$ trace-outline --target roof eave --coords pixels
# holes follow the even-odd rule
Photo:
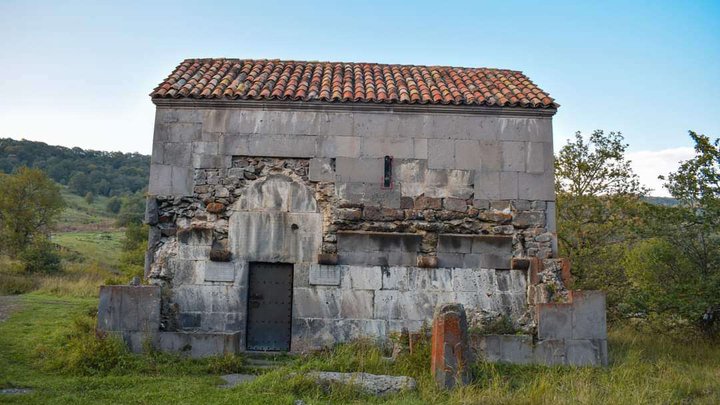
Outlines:
[[[152,98],[152,102],[159,107],[184,108],[244,108],[278,110],[338,111],[339,112],[371,112],[437,113],[446,114],[471,114],[530,117],[553,117],[557,111],[558,104],[554,103],[553,107],[518,107],[496,106],[464,105],[377,103],[362,102],[348,103],[340,103],[304,101],[272,100],[210,99],[168,98]]]

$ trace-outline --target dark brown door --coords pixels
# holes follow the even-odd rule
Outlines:
[[[247,320],[247,350],[254,351],[289,351],[291,339],[293,266],[294,265],[281,263],[250,263]]]

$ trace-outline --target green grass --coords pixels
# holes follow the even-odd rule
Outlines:
[[[51,237],[53,242],[72,251],[79,253],[88,260],[110,268],[115,268],[118,264],[122,246],[121,242],[124,235],[123,231],[113,231],[111,232],[67,232],[55,234]]]
[[[113,214],[106,211],[106,205],[109,199],[108,197],[99,196],[95,196],[93,204],[88,204],[83,197],[71,193],[64,185],[61,189],[61,194],[67,206],[60,216],[58,223],[58,229],[62,232],[70,231],[109,230],[115,229],[115,219]]]
[[[216,376],[227,370],[223,359],[195,361],[167,355],[152,354],[141,357],[118,352],[111,339],[93,343],[92,320],[89,315],[98,303],[95,299],[61,298],[35,294],[21,296],[22,310],[0,325],[0,387],[28,387],[34,390],[31,394],[1,397],[0,402],[80,404],[126,403],[133,404],[165,403],[292,404],[295,399],[302,399],[308,404],[344,403],[439,404],[625,404],[688,403],[711,404],[720,402],[720,345],[698,338],[678,340],[665,336],[646,334],[628,326],[615,326],[610,333],[611,366],[607,368],[581,368],[501,365],[481,363],[474,366],[474,382],[469,386],[449,392],[435,388],[430,379],[427,345],[413,355],[405,355],[393,363],[384,359],[385,351],[368,341],[360,341],[293,361],[290,365],[266,374],[253,382],[230,389],[217,388],[221,380]],[[302,376],[309,370],[363,371],[374,373],[400,374],[414,376],[419,381],[419,391],[386,398],[367,397],[345,387],[333,387],[328,394]],[[229,368],[237,367],[231,360]]]

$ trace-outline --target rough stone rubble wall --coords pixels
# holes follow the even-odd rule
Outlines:
[[[510,257],[551,258],[555,231],[552,165],[552,136],[550,118],[522,118],[464,115],[157,108],[147,219],[151,227],[146,273],[153,283],[164,285],[162,324],[163,330],[244,331],[249,261],[274,261],[295,263],[293,351],[310,342],[316,345],[366,334],[382,336],[401,327],[417,329],[424,319],[430,320],[434,304],[456,300],[465,304],[475,322],[501,314],[510,316],[519,327],[533,327],[531,306],[537,301],[537,287],[527,297],[528,280],[510,268]],[[313,273],[363,274],[366,284],[312,284]],[[393,155],[392,187],[382,188],[383,157]],[[318,266],[318,255],[337,256],[338,266]],[[418,268],[425,257],[436,258],[437,269]],[[404,289],[387,287],[393,278],[408,279]]]

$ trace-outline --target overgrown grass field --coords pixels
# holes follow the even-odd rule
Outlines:
[[[297,358],[286,366],[263,375],[255,381],[229,389],[219,387],[221,374],[242,371],[242,357],[234,357],[194,360],[156,353],[137,356],[125,352],[122,344],[112,338],[95,335],[93,314],[97,301],[91,298],[59,297],[34,293],[20,296],[20,309],[0,324],[0,388],[22,387],[32,389],[32,393],[0,396],[0,403],[74,404],[124,403],[133,404],[165,403],[182,404],[211,403],[246,404],[293,404],[297,398],[309,404],[362,403],[406,404],[576,404],[668,404],[683,403],[720,404],[720,345],[697,337],[682,339],[645,333],[627,325],[614,325],[610,331],[611,366],[604,368],[520,366],[479,363],[474,366],[474,379],[470,386],[449,392],[435,389],[429,373],[429,347],[425,345],[413,354],[403,354],[394,362],[386,360],[387,350],[365,341],[338,346],[334,350]],[[418,380],[419,390],[386,398],[367,397],[347,387],[333,386],[327,393],[303,376],[309,370],[360,371],[385,374],[410,375]]]
[[[58,230],[61,232],[84,231],[92,231],[113,230],[115,219],[106,210],[106,206],[109,198],[102,196],[95,196],[91,204],[90,204],[82,197],[72,193],[64,186],[61,189],[61,195],[66,204],[66,208],[63,211],[58,221]]]
[[[99,232],[66,232],[53,235],[52,241],[63,247],[75,252],[81,252],[82,256],[88,261],[97,263],[110,268],[117,266],[121,250],[121,243],[123,235],[122,231],[117,230],[108,232],[101,231]]]

